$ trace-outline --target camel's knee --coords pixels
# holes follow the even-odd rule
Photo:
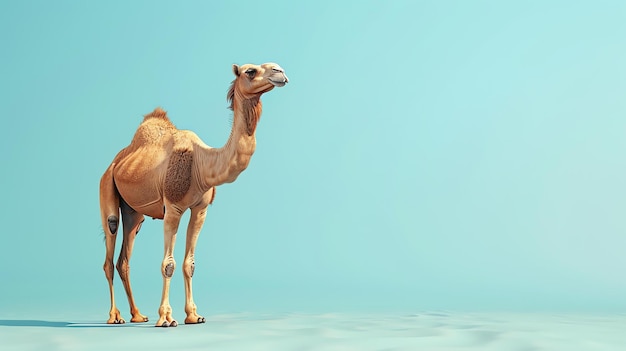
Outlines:
[[[195,262],[191,261],[185,261],[185,263],[183,267],[183,272],[185,276],[189,278],[193,277],[193,276],[195,269]]]
[[[163,261],[162,266],[162,275],[166,278],[171,278],[173,275],[175,268],[175,262],[173,258],[168,258]]]
[[[120,276],[121,277],[125,277],[128,275],[129,269],[129,264],[127,260],[124,260],[120,259],[117,261],[116,268]]]
[[[105,275],[108,280],[112,280],[113,279],[114,271],[113,262],[106,260],[103,266],[103,269],[105,273]]]
[[[119,225],[119,218],[116,216],[112,216],[114,215],[107,217],[108,227],[110,234],[115,235],[117,232]]]

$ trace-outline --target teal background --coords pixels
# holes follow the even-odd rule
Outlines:
[[[0,100],[3,165],[0,174],[2,235],[0,313],[35,318],[41,311],[108,316],[108,289],[102,268],[104,248],[98,205],[98,180],[117,152],[128,144],[143,115],[161,105],[179,128],[194,130],[208,145],[222,146],[229,134],[231,117],[225,98],[232,75],[231,64],[277,62],[286,70],[290,83],[263,96],[264,111],[257,133],[258,148],[248,169],[234,183],[219,187],[198,244],[194,293],[201,314],[223,311],[307,311],[456,309],[469,310],[626,310],[625,248],[626,152],[626,3],[622,1],[236,1],[5,1],[0,1]],[[139,308],[154,321],[161,295],[162,222],[147,219],[138,237],[131,263],[131,278]],[[177,270],[172,285],[171,301],[177,318],[184,316],[182,274]],[[121,282],[116,276],[116,298],[125,318],[130,318]],[[175,258],[181,263],[184,230],[181,226]]]

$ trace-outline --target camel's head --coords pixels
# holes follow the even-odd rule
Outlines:
[[[282,87],[289,81],[283,70],[278,64],[272,63],[265,63],[261,65],[247,64],[241,66],[233,65],[233,71],[236,77],[237,77],[235,83],[237,89],[244,95],[259,95],[269,91],[276,87]]]

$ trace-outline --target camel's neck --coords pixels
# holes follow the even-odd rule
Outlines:
[[[234,119],[231,133],[229,138],[223,147],[215,149],[210,149],[205,155],[205,160],[202,171],[204,175],[204,185],[208,188],[226,183],[232,182],[246,169],[255,150],[256,144],[255,133],[256,127],[262,111],[262,105],[259,96],[251,98],[244,98],[235,92],[232,106],[234,113]]]

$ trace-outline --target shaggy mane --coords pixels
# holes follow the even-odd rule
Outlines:
[[[234,110],[234,101],[235,89],[235,85],[236,79],[232,81],[229,89],[227,95],[227,102],[231,103],[230,104],[229,108],[230,110]]]
[[[242,102],[242,111],[246,125],[246,133],[250,136],[254,133],[262,112],[262,105],[259,96],[255,96],[249,99],[244,99]],[[236,79],[232,81],[227,94],[227,100],[230,104],[229,109],[234,111],[234,105],[235,89]]]

